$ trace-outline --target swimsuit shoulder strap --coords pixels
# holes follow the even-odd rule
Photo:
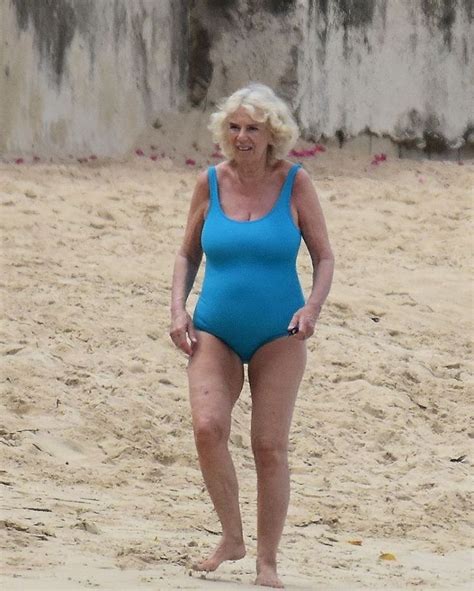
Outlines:
[[[301,167],[301,164],[297,163],[292,165],[288,172],[281,191],[280,198],[280,202],[286,205],[289,205],[291,198],[294,181],[296,174]]]
[[[208,166],[208,179],[210,199],[210,205],[219,206],[219,195],[217,177],[216,166]]]

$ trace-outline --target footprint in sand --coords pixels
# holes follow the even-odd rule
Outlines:
[[[83,462],[85,456],[87,451],[86,447],[75,441],[68,439],[62,439],[54,437],[46,433],[37,433],[27,438],[38,450],[64,463],[67,462]]]
[[[165,466],[169,466],[173,464],[177,461],[177,456],[163,452],[158,452],[154,454],[153,453],[153,458],[163,465]]]
[[[376,418],[380,419],[384,419],[386,415],[384,411],[373,406],[368,403],[366,403],[363,408],[364,411],[368,414]]]

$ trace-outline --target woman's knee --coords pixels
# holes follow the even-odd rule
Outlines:
[[[210,416],[202,416],[194,419],[193,423],[194,435],[197,448],[206,448],[213,447],[228,440],[229,434],[229,429],[223,420]]]
[[[255,461],[258,466],[264,468],[275,468],[283,465],[287,465],[288,459],[288,445],[286,441],[279,441],[267,440],[259,438],[252,438],[252,449]]]

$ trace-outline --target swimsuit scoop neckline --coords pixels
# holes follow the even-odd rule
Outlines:
[[[276,209],[282,199],[292,169],[296,167],[299,168],[299,164],[293,164],[287,172],[277,197],[269,211],[262,216],[256,219],[246,220],[239,220],[231,217],[226,214],[222,206],[220,196],[220,191],[217,173],[217,166],[210,167],[214,170],[215,180],[216,200],[217,206],[222,216],[229,221],[239,224],[251,224],[263,221],[271,215]]]

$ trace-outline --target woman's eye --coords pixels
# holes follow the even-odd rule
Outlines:
[[[234,131],[238,131],[239,130],[238,126],[234,125],[231,124],[230,126],[230,130]]]
[[[250,131],[254,131],[258,130],[258,127],[254,126],[249,126],[248,129]]]

